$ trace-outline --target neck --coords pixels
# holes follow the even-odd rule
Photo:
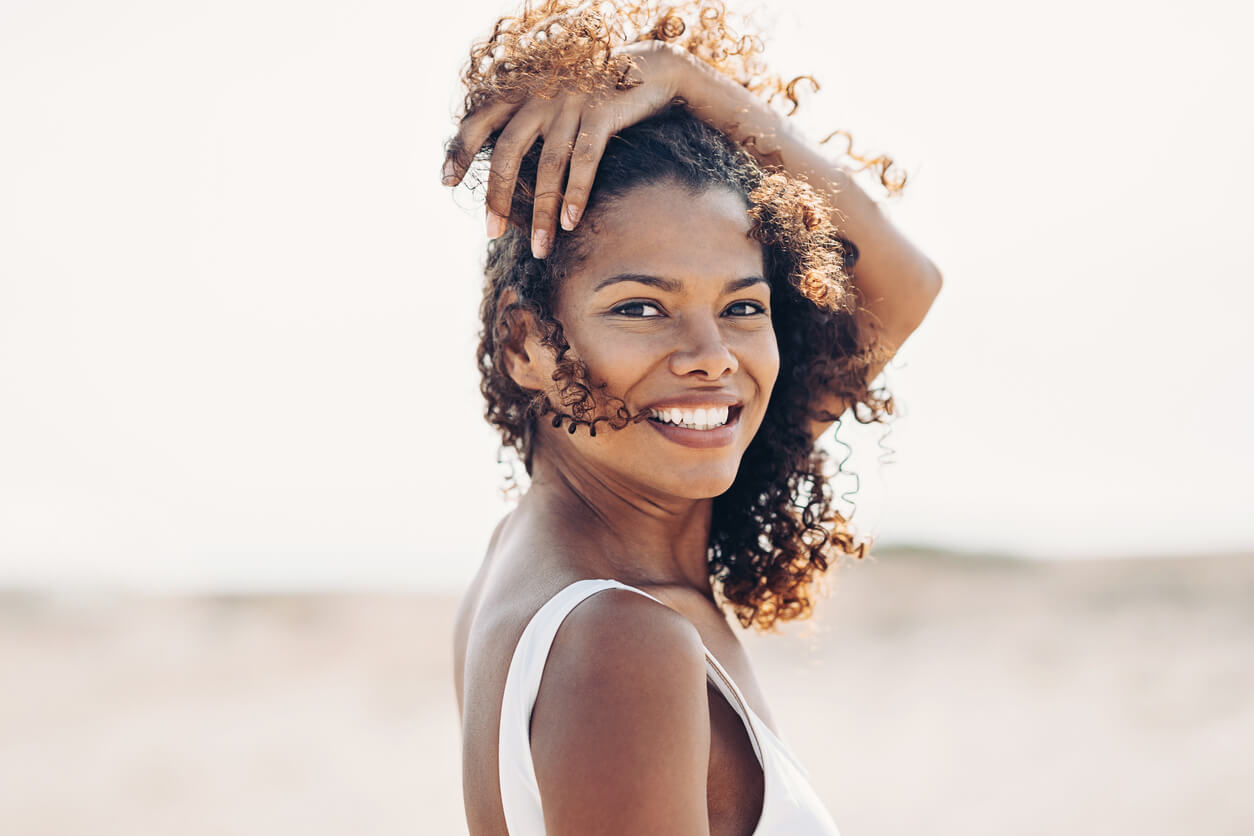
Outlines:
[[[713,504],[712,499],[687,499],[653,496],[606,473],[596,471],[582,461],[553,450],[550,444],[536,450],[532,465],[531,484],[518,508],[525,513],[535,514],[587,574],[621,580],[632,585],[679,586],[695,589],[710,600],[714,599],[708,571],[707,554]]]

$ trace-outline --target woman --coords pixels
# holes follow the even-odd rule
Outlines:
[[[795,88],[761,76],[757,41],[733,37],[720,7],[707,3],[666,8],[548,2],[498,22],[492,38],[475,48],[465,75],[466,111],[445,163],[444,183],[462,182],[476,156],[487,163],[488,252],[479,359],[488,418],[522,459],[531,481],[516,507],[497,527],[480,570],[461,603],[454,636],[467,819],[472,836],[563,834],[831,834],[836,827],[776,729],[725,609],[760,629],[810,614],[809,589],[837,556],[864,552],[837,511],[814,440],[849,407],[863,423],[891,414],[892,400],[868,385],[923,318],[941,285],[937,268],[893,228],[849,174],[793,132],[767,99]],[[888,160],[876,160],[889,188]]]

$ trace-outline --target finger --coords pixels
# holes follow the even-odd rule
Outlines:
[[[504,221],[511,215],[512,201],[518,173],[522,159],[538,138],[542,124],[538,109],[528,105],[518,111],[500,133],[492,150],[486,199],[488,211],[489,236],[494,237],[504,231]]]
[[[562,188],[580,120],[581,104],[573,100],[564,107],[552,126],[544,131],[544,143],[538,163],[532,225],[532,250],[535,258],[545,258],[550,253],[556,232],[559,210],[562,200]]]
[[[609,127],[598,118],[585,116],[574,142],[561,217],[562,228],[572,231],[579,221],[587,204],[597,168],[605,149],[609,136]]]
[[[502,128],[520,106],[516,103],[499,100],[485,105],[462,119],[456,135],[447,143],[442,172],[442,182],[448,186],[457,185],[464,176],[475,156],[492,133]]]

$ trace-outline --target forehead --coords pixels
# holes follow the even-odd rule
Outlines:
[[[730,188],[712,187],[695,193],[680,185],[670,182],[640,186],[614,199],[597,213],[580,265],[569,277],[570,290],[591,291],[602,278],[625,273],[656,276],[677,280],[687,285],[705,282],[721,286],[726,280],[764,275],[762,245],[748,237],[752,224],[744,198]]]

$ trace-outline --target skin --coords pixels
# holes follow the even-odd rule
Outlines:
[[[612,217],[581,218],[604,146],[613,133],[663,110],[679,95],[692,112],[738,141],[753,136],[758,159],[807,179],[832,206],[838,228],[861,252],[853,277],[864,301],[858,318],[866,331],[895,351],[918,326],[941,288],[940,272],[882,213],[845,170],[828,160],[760,99],[681,51],[657,41],[620,50],[633,58],[637,87],[593,96],[573,93],[517,104],[493,102],[463,120],[442,174],[447,185],[459,183],[475,153],[492,133],[500,131],[488,174],[487,221],[490,237],[502,234],[521,158],[538,137],[544,140],[533,222],[532,252],[547,257],[558,222],[567,230],[595,219],[593,258],[560,291],[557,314],[577,355],[633,410],[679,395],[733,393],[744,405],[732,444],[713,449],[682,448],[645,424],[595,436],[538,426],[531,488],[496,530],[483,565],[461,603],[454,635],[455,681],[462,719],[464,784],[470,834],[505,834],[497,771],[496,736],[506,672],[518,639],[535,612],[565,585],[584,578],[614,578],[653,594],[662,605],[625,590],[602,591],[578,605],[559,628],[547,661],[531,724],[532,751],[549,834],[750,834],[762,813],[763,777],[743,723],[705,679],[705,647],[725,666],[755,712],[774,728],[743,649],[714,599],[705,563],[713,497],[730,485],[744,449],[759,425],[779,366],[768,315],[744,316],[753,303],[770,303],[761,286],[727,287],[727,282],[762,275],[761,252],[743,237],[749,223],[741,199],[722,189],[692,195],[667,183],[638,188],[616,203]],[[552,357],[532,336],[509,360],[509,373],[524,387],[545,390],[552,382]],[[676,288],[628,282],[596,291],[601,280],[627,272],[677,282]],[[849,404],[818,399],[813,407],[839,415]],[[815,438],[830,424],[816,421],[808,428]],[[613,308],[633,301],[635,318]]]
[[[688,53],[661,41],[627,45],[618,51],[632,59],[634,88],[594,95],[573,92],[517,104],[498,100],[463,119],[442,170],[443,183],[452,186],[460,182],[475,154],[493,132],[500,131],[489,171],[486,212],[489,237],[503,233],[521,159],[538,138],[545,140],[537,179],[532,241],[533,252],[539,259],[548,255],[558,221],[567,230],[576,228],[591,191],[597,165],[611,135],[664,109],[676,98],[682,98],[691,112],[739,142],[751,137],[754,141],[746,146],[759,161],[806,180],[827,200],[841,234],[856,245],[861,255],[852,276],[863,300],[857,318],[863,331],[895,352],[920,325],[941,289],[942,278],[937,266],[890,222],[873,200],[856,184],[850,171],[832,161],[763,100]],[[838,416],[851,406],[839,398],[816,399],[815,408]],[[815,439],[832,423],[828,421],[814,421],[809,429]],[[870,379],[877,377],[884,364],[871,369]]]
[[[472,834],[504,834],[495,751],[501,696],[513,648],[534,611],[566,585],[581,578],[615,578],[659,597],[662,605],[628,591],[604,591],[582,602],[560,626],[549,655],[532,719],[532,750],[549,833],[750,834],[761,814],[765,780],[743,723],[723,697],[706,683],[705,648],[709,647],[762,718],[770,718],[743,650],[715,601],[705,564],[713,498],[731,486],[745,450],[762,421],[780,367],[766,284],[751,280],[763,276],[763,251],[747,234],[751,226],[743,197],[720,187],[693,194],[672,182],[633,188],[596,219],[589,255],[558,293],[556,313],[576,354],[633,412],[654,404],[731,394],[741,407],[730,441],[723,446],[697,449],[678,444],[646,422],[615,431],[570,434],[541,421],[534,449],[532,484],[497,534],[459,615],[455,639],[459,704],[462,708],[467,812]],[[543,390],[555,367],[552,353],[532,337],[509,357],[508,371],[520,385]],[[600,287],[607,279],[630,274],[669,282],[626,280]]]
[[[659,510],[690,515],[694,500],[707,500],[732,486],[741,457],[761,423],[780,366],[770,314],[770,287],[766,281],[761,246],[749,238],[750,223],[743,198],[728,189],[711,189],[693,195],[679,185],[664,183],[635,188],[604,213],[590,242],[588,259],[561,287],[555,310],[575,354],[587,364],[591,373],[634,414],[650,407],[716,405],[721,397],[741,405],[731,442],[721,447],[694,450],[665,438],[650,421],[627,425],[623,430],[571,434],[542,420],[532,489],[561,472],[609,521],[617,514],[616,503],[623,501],[645,512],[606,532],[632,553],[650,555],[667,551],[677,532],[668,526],[654,532],[647,523]],[[509,355],[509,373],[521,386],[541,390],[553,387],[553,355],[531,336],[525,352]],[[704,568],[704,538],[696,539],[696,569]]]

